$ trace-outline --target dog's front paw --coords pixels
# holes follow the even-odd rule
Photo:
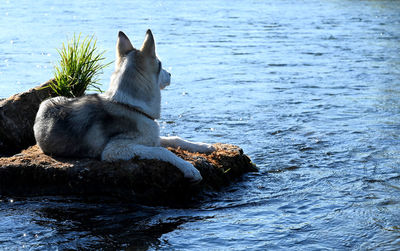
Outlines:
[[[202,177],[200,173],[193,165],[188,162],[184,161],[184,163],[182,162],[178,167],[182,172],[184,176],[184,178],[188,179],[191,183],[196,184],[201,182],[202,181]]]
[[[191,172],[189,176],[186,176],[186,174],[184,174],[184,177],[188,179],[189,179],[190,182],[194,184],[197,184],[201,182],[203,178],[202,177],[199,171],[195,168],[191,171]]]
[[[191,143],[190,145],[186,146],[186,149],[191,152],[206,153],[210,153],[216,150],[216,149],[213,145],[206,143],[201,143],[197,142],[195,143]]]
[[[212,144],[203,143],[199,143],[197,147],[196,152],[203,153],[211,153],[217,150],[216,149]]]

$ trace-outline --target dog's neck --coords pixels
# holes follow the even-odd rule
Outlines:
[[[140,79],[140,75],[136,74],[121,74],[126,69],[122,69],[127,65],[123,65],[120,69],[113,73],[111,80],[109,89],[103,94],[106,98],[113,102],[120,103],[130,106],[138,108],[142,112],[150,117],[154,119],[160,118],[161,104],[161,94],[159,88],[152,88],[152,86],[158,86],[156,85],[151,85],[147,83],[143,83],[143,79]]]
[[[127,104],[114,101],[111,101],[112,103],[122,106],[127,109],[135,112],[145,116],[146,117],[152,120],[155,120],[155,118],[154,118],[148,114],[142,111],[140,108]]]

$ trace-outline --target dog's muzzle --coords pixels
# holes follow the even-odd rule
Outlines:
[[[171,78],[171,74],[170,73],[163,69],[162,69],[160,73],[159,80],[159,85],[161,90],[165,88],[166,86],[170,85]]]

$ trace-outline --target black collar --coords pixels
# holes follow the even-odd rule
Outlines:
[[[154,118],[148,114],[144,112],[137,107],[124,103],[113,101],[112,102],[112,103],[123,106],[124,107],[130,110],[138,113],[143,115],[152,120],[155,120],[155,118]]]

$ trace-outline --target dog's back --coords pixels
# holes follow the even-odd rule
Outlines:
[[[123,117],[112,115],[106,107],[111,105],[99,95],[93,94],[78,98],[70,99],[59,97],[50,99],[42,103],[37,114],[34,127],[35,137],[39,146],[45,153],[60,156],[73,156],[99,158],[105,146],[111,137],[127,130],[134,130],[135,124]]]

